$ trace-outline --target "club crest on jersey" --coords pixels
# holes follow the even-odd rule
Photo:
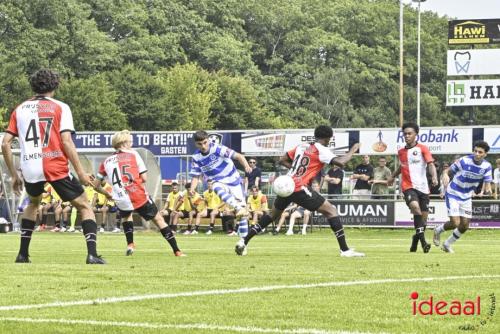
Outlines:
[[[208,137],[209,142],[216,144],[221,144],[222,142],[222,134],[210,134]]]

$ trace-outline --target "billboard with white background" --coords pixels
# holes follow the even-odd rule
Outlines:
[[[466,76],[471,75],[491,75],[500,74],[500,49],[466,49],[462,50],[448,50],[447,55],[447,76],[457,76],[462,75]]]

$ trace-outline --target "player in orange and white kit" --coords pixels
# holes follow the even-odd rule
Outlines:
[[[179,249],[174,235],[172,231],[158,211],[157,207],[148,194],[144,185],[147,179],[147,169],[141,157],[136,151],[132,149],[132,135],[127,129],[114,134],[112,138],[112,145],[116,152],[101,163],[94,186],[103,185],[105,180],[112,185],[112,197],[119,210],[127,243],[127,248],[126,255],[132,255],[135,250],[135,245],[133,239],[133,224],[132,215],[134,211],[146,220],[152,220],[158,227],[163,237],[167,240],[176,256],[185,256]]]
[[[33,74],[30,78],[30,85],[36,96],[18,105],[11,114],[9,124],[2,142],[2,152],[12,179],[12,185],[16,194],[20,194],[24,185],[30,198],[30,203],[24,210],[21,223],[21,246],[15,263],[29,263],[29,247],[36,220],[36,214],[44,188],[44,183],[49,182],[61,197],[62,201],[70,201],[81,214],[83,231],[87,245],[87,264],[105,264],[104,260],[97,255],[96,248],[96,229],[95,216],[90,206],[86,200],[82,186],[91,183],[90,177],[85,172],[79,160],[71,135],[75,132],[71,110],[68,105],[53,98],[59,85],[59,75],[51,70],[43,69]],[[21,151],[20,158],[21,177],[14,165],[11,145],[14,137],[18,137]],[[78,176],[79,181],[69,172],[69,161],[71,162]]]
[[[405,200],[410,210],[414,216],[414,223],[415,233],[412,237],[412,243],[410,248],[410,252],[417,252],[419,240],[424,253],[429,253],[431,246],[425,239],[425,232],[427,219],[429,212],[429,187],[427,177],[427,167],[431,175],[433,187],[438,184],[436,168],[434,164],[434,160],[427,146],[417,142],[417,136],[419,132],[419,126],[415,123],[410,122],[403,124],[402,129],[403,135],[406,145],[398,151],[400,166],[389,178],[388,183],[392,184],[397,175],[401,174],[401,186]]]
[[[251,227],[247,236],[243,239],[239,240],[235,247],[236,255],[246,255],[247,251],[247,245],[251,238],[258,234],[273,221],[278,221],[282,213],[288,206],[292,202],[312,212],[317,211],[323,214],[327,219],[337,239],[341,251],[340,255],[344,257],[361,257],[365,254],[350,249],[347,245],[342,224],[338,216],[336,208],[316,191],[312,189],[310,185],[314,178],[325,164],[334,164],[343,166],[359,148],[359,144],[355,144],[345,156],[338,157],[332,153],[328,147],[330,141],[333,135],[333,131],[330,126],[322,125],[315,128],[314,133],[316,142],[302,144],[287,152],[280,158],[280,163],[289,169],[288,175],[292,177],[295,183],[295,188],[293,193],[287,197],[277,197],[273,204],[272,217],[266,214],[261,218],[260,222]]]

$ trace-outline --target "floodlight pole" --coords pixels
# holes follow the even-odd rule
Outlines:
[[[418,52],[417,57],[417,123],[420,127],[420,91],[421,69],[421,16],[421,2],[425,2],[427,0],[413,0],[413,2],[418,2],[418,16],[417,41]]]
[[[400,0],[400,20],[399,24],[400,32],[400,82],[399,86],[400,90],[399,117],[399,126],[402,127],[404,122],[404,99],[403,101],[404,93],[404,83],[403,79],[404,71],[403,73],[404,67],[403,56],[404,52],[403,33],[403,19],[404,9],[403,2],[404,1]]]

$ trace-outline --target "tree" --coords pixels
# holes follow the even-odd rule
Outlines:
[[[75,128],[79,130],[94,131],[111,131],[128,128],[128,124],[125,115],[120,110],[116,102],[117,98],[117,94],[113,90],[111,85],[109,84],[104,75],[96,75],[86,79],[74,79],[64,82],[57,93],[57,97],[69,105],[72,110]]]

